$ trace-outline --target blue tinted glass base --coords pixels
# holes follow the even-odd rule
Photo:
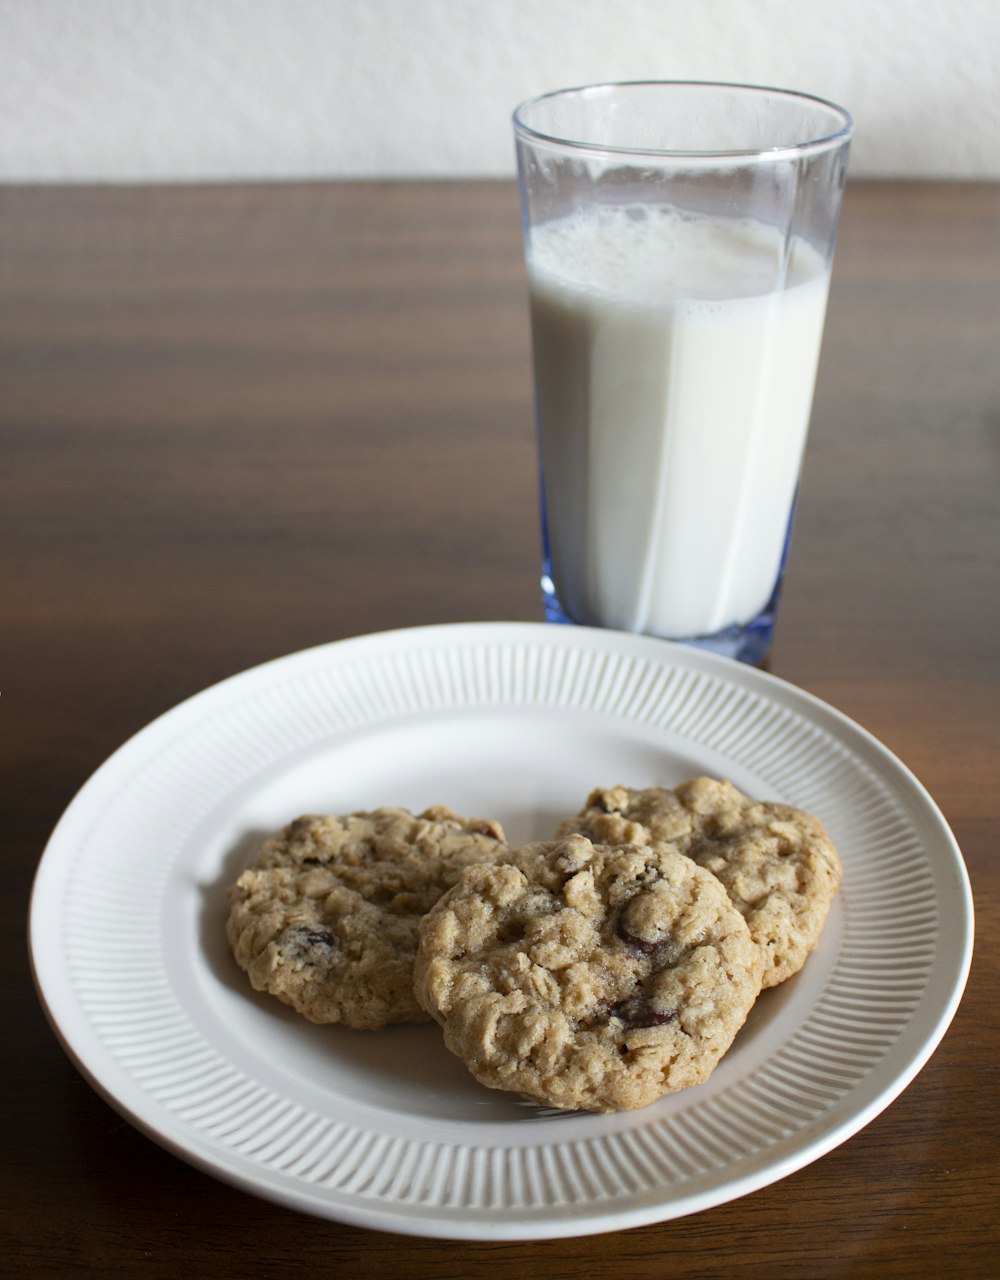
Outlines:
[[[712,635],[684,637],[667,637],[677,642],[753,665],[760,665],[766,660],[772,644],[781,583],[780,578],[771,598],[763,610],[747,623],[732,626]],[[543,573],[541,580],[545,616],[547,621],[564,625],[576,625],[576,621],[565,612],[560,603],[552,579],[548,573]]]
[[[797,502],[797,494],[791,507],[776,581],[769,600],[761,611],[746,623],[736,624],[714,634],[685,637],[660,637],[757,666],[766,665],[773,639],[778,607],[788,558]],[[553,564],[550,546],[546,505],[543,485],[541,507],[542,545],[542,567],[541,586],[546,620],[557,624],[576,625],[577,621],[564,610],[559,600],[553,576]]]

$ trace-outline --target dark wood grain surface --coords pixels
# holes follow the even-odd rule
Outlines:
[[[550,1277],[989,1276],[1000,1239],[998,1064],[1000,1060],[1000,776],[1000,188],[980,185],[855,184],[848,190],[794,546],[771,668],[858,720],[902,758],[936,798],[965,852],[977,905],[977,949],[966,997],[942,1045],[911,1086],[861,1133],[816,1163],[753,1195],[683,1220],[591,1238],[528,1244],[462,1244],[378,1234],[310,1218],[232,1190],[169,1154],[124,1122],[77,1074],[45,1020],[31,985],[24,921],[33,873],[52,827],[80,784],[129,735],[185,696],[254,663],[319,642],[387,628],[455,620],[540,619],[531,387],[517,196],[511,183],[155,188],[0,191],[0,388],[3,779],[3,1138],[0,1271],[23,1276],[481,1276],[512,1272]]]

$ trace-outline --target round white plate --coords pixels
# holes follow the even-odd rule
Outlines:
[[[248,1191],[313,1214],[368,1227],[422,1235],[493,1240],[567,1236],[626,1228],[691,1213],[766,1186],[821,1156],[862,1128],[900,1093],[929,1057],[954,1015],[967,976],[973,933],[971,894],[959,849],[931,798],[891,753],[845,717],[795,688],[743,665],[659,641],[582,628],[500,623],[431,627],[348,640],[279,659],[216,685],[161,717],[124,745],[85,785],[57,826],[38,870],[31,912],[31,951],[41,998],[66,1050],[95,1087],[134,1124],[182,1158]],[[673,785],[700,772],[726,777],[750,794],[798,805],[820,816],[842,852],[845,880],[818,949],[798,976],[763,995],[729,1053],[707,1083],[635,1112],[607,1116],[548,1113],[475,1083],[430,1024],[366,1033],[308,1024],[275,1000],[251,991],[223,939],[227,889],[260,839],[301,813],[444,803],[466,815],[497,817],[513,841],[547,837],[596,785]]]

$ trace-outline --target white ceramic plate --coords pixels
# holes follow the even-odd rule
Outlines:
[[[745,666],[679,646],[610,632],[532,624],[469,624],[380,634],[297,653],[234,677],[179,705],[128,742],[97,771],[63,815],[40,864],[32,905],[31,942],[38,990],[66,1050],[97,1089],[133,1123],[177,1155],[248,1191],[310,1213],[368,1227],[423,1235],[494,1240],[567,1236],[626,1228],[687,1214],[751,1192],[805,1166],[857,1132],[895,1098],[927,1060],[954,1015],[967,975],[972,943],[972,902],[960,851],[931,798],[889,751],[843,716],[800,691]],[[261,837],[301,813],[444,803],[467,815],[497,817],[515,841],[544,837],[599,784],[670,785],[702,772],[728,777],[747,792],[804,807],[822,818],[843,854],[844,884],[818,949],[798,977],[765,994],[709,1083],[620,1115],[549,1114],[476,1084],[429,1024],[368,1034],[308,1024],[271,998],[252,992],[223,941],[227,888]]]

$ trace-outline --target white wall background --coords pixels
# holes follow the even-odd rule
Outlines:
[[[857,121],[852,174],[1000,179],[1000,0],[631,0],[0,0],[0,181],[122,181],[308,177],[508,174],[514,171],[509,112],[522,98],[559,86],[608,79],[662,78],[727,79],[805,89],[849,107]]]

